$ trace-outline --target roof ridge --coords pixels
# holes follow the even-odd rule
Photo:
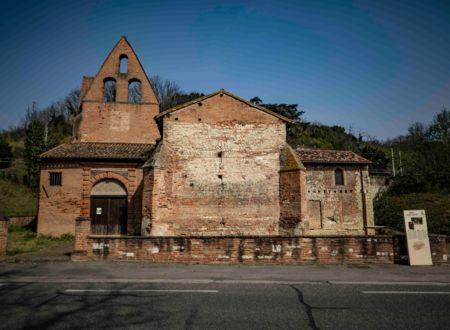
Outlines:
[[[63,143],[48,150],[47,150],[41,154],[39,156],[41,157],[46,154],[50,152],[51,151],[53,151],[58,149],[64,146],[72,143],[72,141],[68,141],[70,142]]]
[[[339,152],[350,152],[355,154],[358,155],[357,153],[351,150],[333,149],[325,149],[315,148],[301,147],[297,147],[296,150],[303,150],[322,151]]]
[[[298,147],[295,149],[299,156],[301,161],[308,163],[347,163],[368,164],[372,162],[353,151],[349,150],[340,150],[320,149],[302,148]]]
[[[76,142],[74,143],[68,143],[62,144],[48,151],[41,154],[40,158],[61,158],[70,159],[68,158],[77,159],[145,159],[147,154],[155,148],[155,144],[135,143],[108,143],[86,142]]]
[[[209,94],[190,101],[184,103],[171,108],[164,111],[155,116],[156,119],[162,118],[167,114],[171,113],[186,107],[193,104],[200,102],[206,99],[210,98],[219,94],[225,94],[231,97],[252,107],[259,110],[276,117],[284,121],[291,123],[294,121],[286,117],[261,106],[255,104],[221,88],[219,90]]]
[[[133,142],[103,142],[83,141],[72,141],[64,144],[68,144],[70,143],[75,144],[116,144],[133,145],[156,145],[156,143],[151,143]],[[61,145],[63,145],[62,143]]]

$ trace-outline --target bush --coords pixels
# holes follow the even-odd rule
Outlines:
[[[404,232],[404,223],[403,210],[424,209],[426,213],[429,233],[450,235],[450,195],[446,195],[435,193],[413,193],[401,195],[394,195],[387,193],[374,202],[375,219],[376,225],[382,225]]]

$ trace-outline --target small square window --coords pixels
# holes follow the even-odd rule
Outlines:
[[[60,172],[51,172],[49,173],[50,185],[53,186],[61,186],[62,184],[62,173]]]

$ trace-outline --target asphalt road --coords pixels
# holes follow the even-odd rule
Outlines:
[[[248,283],[187,283],[97,282],[3,282],[0,277],[0,329],[114,329],[118,328],[139,329],[161,328],[166,329],[444,329],[450,329],[450,285],[383,285],[318,283],[314,284]]]

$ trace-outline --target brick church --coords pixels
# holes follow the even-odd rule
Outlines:
[[[42,154],[38,222],[38,234],[57,235],[75,232],[75,219],[81,216],[90,217],[92,234],[139,236],[223,236],[230,235],[253,236],[282,235],[357,235],[372,234],[374,222],[367,160],[351,152],[293,148],[286,143],[286,127],[291,120],[221,89],[211,94],[162,112],[147,75],[127,39],[123,36],[114,47],[94,77],[83,77],[80,110],[75,122],[73,141],[59,146]]]

